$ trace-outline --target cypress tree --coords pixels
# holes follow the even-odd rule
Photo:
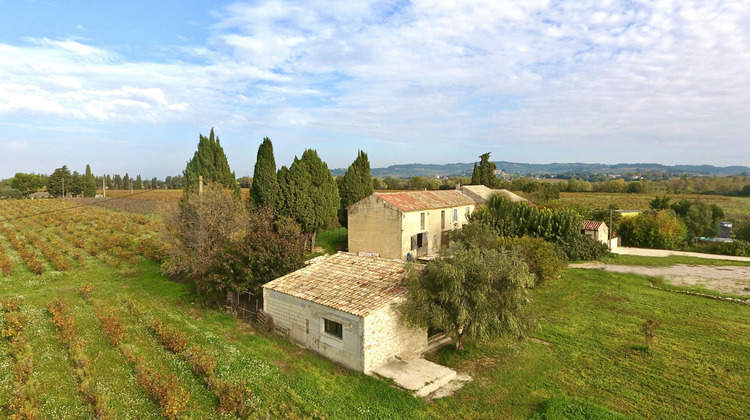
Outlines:
[[[472,174],[471,181],[471,185],[481,185],[481,179],[480,174],[477,163],[475,162]]]
[[[96,180],[90,168],[90,165],[87,164],[86,167],[85,177],[84,192],[83,190],[84,197],[95,197],[97,190],[96,184]]]
[[[279,186],[272,142],[268,137],[265,137],[258,149],[249,200],[251,204],[257,207],[264,205],[275,211],[277,201],[279,200]]]
[[[211,182],[216,182],[233,192],[236,198],[240,200],[241,192],[239,185],[236,181],[235,175],[231,170],[218,137],[215,137],[213,127],[208,138],[199,134],[199,141],[197,149],[192,159],[187,163],[186,168],[183,172],[183,186],[186,195],[198,191],[198,186],[199,176],[203,176],[204,183]]]
[[[342,226],[348,227],[348,217],[346,207],[372,194],[374,190],[370,170],[370,164],[366,153],[360,150],[356,159],[348,168],[346,172],[341,179],[339,187],[340,205],[338,212],[338,220]]]
[[[290,217],[300,224],[304,233],[308,235],[311,241],[310,250],[314,247],[317,235],[320,230],[327,229],[336,216],[340,200],[336,183],[326,163],[321,160],[315,150],[309,149],[303,153],[301,160],[296,157],[290,168],[282,167],[278,174],[280,193],[278,209],[280,215]]]

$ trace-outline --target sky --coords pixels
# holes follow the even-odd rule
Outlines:
[[[135,0],[124,1],[0,0],[0,180],[19,172],[49,173],[63,165],[83,173],[87,163],[97,175],[118,173],[160,178],[180,174],[196,149],[199,136],[214,129],[237,176],[252,175],[258,147],[265,136],[273,141],[277,166],[288,165],[307,148],[314,148],[330,168],[348,167],[361,149],[368,153],[372,168],[405,163],[477,162],[479,154],[491,151],[491,160],[533,163],[573,162],[750,165],[750,0],[602,0],[326,1],[271,1]]]

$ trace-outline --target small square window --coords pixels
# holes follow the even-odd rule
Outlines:
[[[453,208],[452,219],[453,223],[454,222],[458,221],[458,209]]]
[[[342,324],[328,319],[324,319],[324,332],[341,340],[343,336],[343,326]]]

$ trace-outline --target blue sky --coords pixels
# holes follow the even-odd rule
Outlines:
[[[195,150],[199,133],[206,134],[214,126],[236,175],[251,175],[258,146],[266,135],[273,141],[278,165],[287,165],[306,148],[315,148],[331,168],[349,166],[360,148],[368,153],[373,168],[402,163],[472,162],[489,150],[494,160],[540,163],[561,162],[750,165],[750,2],[744,0],[682,1],[611,0],[571,1],[314,1],[116,1],[0,0],[0,180],[19,172],[49,173],[64,164],[81,172],[88,163],[96,173],[142,174],[146,178],[179,174]]]

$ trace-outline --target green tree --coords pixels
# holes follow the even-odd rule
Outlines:
[[[490,152],[480,155],[480,161],[478,166],[475,162],[474,172],[472,174],[472,184],[477,185],[484,185],[490,188],[499,188],[500,181],[495,174],[497,167],[494,163],[489,161]]]
[[[176,210],[165,217],[161,236],[166,255],[163,266],[167,273],[193,282],[199,295],[212,297],[219,300],[229,292],[251,290],[257,290],[264,283],[301,267],[304,262],[304,239],[300,226],[288,219],[274,220],[272,213],[266,209],[251,213],[235,196],[233,192],[216,183],[207,183],[202,194],[193,194],[181,201]]]
[[[208,138],[199,134],[199,143],[193,157],[187,164],[186,168],[183,172],[183,188],[186,196],[198,190],[199,176],[202,176],[204,183],[215,182],[219,183],[232,192],[238,200],[241,198],[241,191],[234,174],[229,167],[227,159],[221,146],[219,138],[215,136],[213,127]]]
[[[53,196],[58,197],[62,197],[69,194],[71,184],[72,176],[66,165],[64,165],[60,168],[57,168],[49,177],[47,181],[47,191]]]
[[[350,205],[372,194],[374,190],[373,186],[373,182],[370,171],[370,166],[367,154],[363,151],[359,151],[357,157],[354,161],[348,168],[346,172],[341,178],[339,187],[340,205],[338,212],[338,219],[340,224],[346,228],[348,225],[348,216],[346,208]]]
[[[80,174],[76,171],[74,171],[71,176],[69,190],[66,184],[66,193],[70,193],[68,194],[75,197],[82,195],[84,190],[85,182],[85,176]]]
[[[439,328],[454,340],[456,350],[462,349],[465,338],[481,341],[504,335],[523,337],[533,325],[528,309],[530,301],[527,288],[534,280],[526,265],[516,251],[504,252],[456,247],[451,256],[442,255],[426,265],[423,270],[411,269],[408,275],[406,285],[410,293],[409,298],[398,307],[400,315],[407,325]]]
[[[299,223],[304,233],[310,237],[310,249],[313,250],[318,231],[328,228],[336,216],[340,200],[336,183],[326,163],[321,160],[314,149],[306,149],[301,159],[296,158],[288,170],[284,167],[279,171],[278,178],[280,189],[279,214],[287,216]]]
[[[16,173],[10,182],[10,186],[18,191],[25,196],[33,193],[45,186],[45,180],[43,176],[31,173],[32,174],[20,173]]]
[[[257,208],[265,206],[274,211],[279,200],[280,187],[278,182],[277,171],[274,155],[272,141],[267,137],[265,137],[259,147],[255,164],[249,200],[251,204]]]
[[[90,165],[86,164],[86,170],[84,184],[84,192],[83,190],[84,197],[95,197],[97,190],[96,180],[91,170]]]
[[[131,187],[132,179],[130,178],[128,173],[125,173],[125,174],[122,179],[122,189],[127,190],[129,190]]]
[[[657,211],[650,211],[641,213],[633,217],[624,219],[620,225],[620,235],[624,246],[629,246],[662,249],[677,249],[686,243],[687,235],[687,228],[681,219],[671,210],[661,210]]]
[[[139,190],[143,189],[143,181],[141,175],[139,174],[134,182],[133,187],[134,189]]]

